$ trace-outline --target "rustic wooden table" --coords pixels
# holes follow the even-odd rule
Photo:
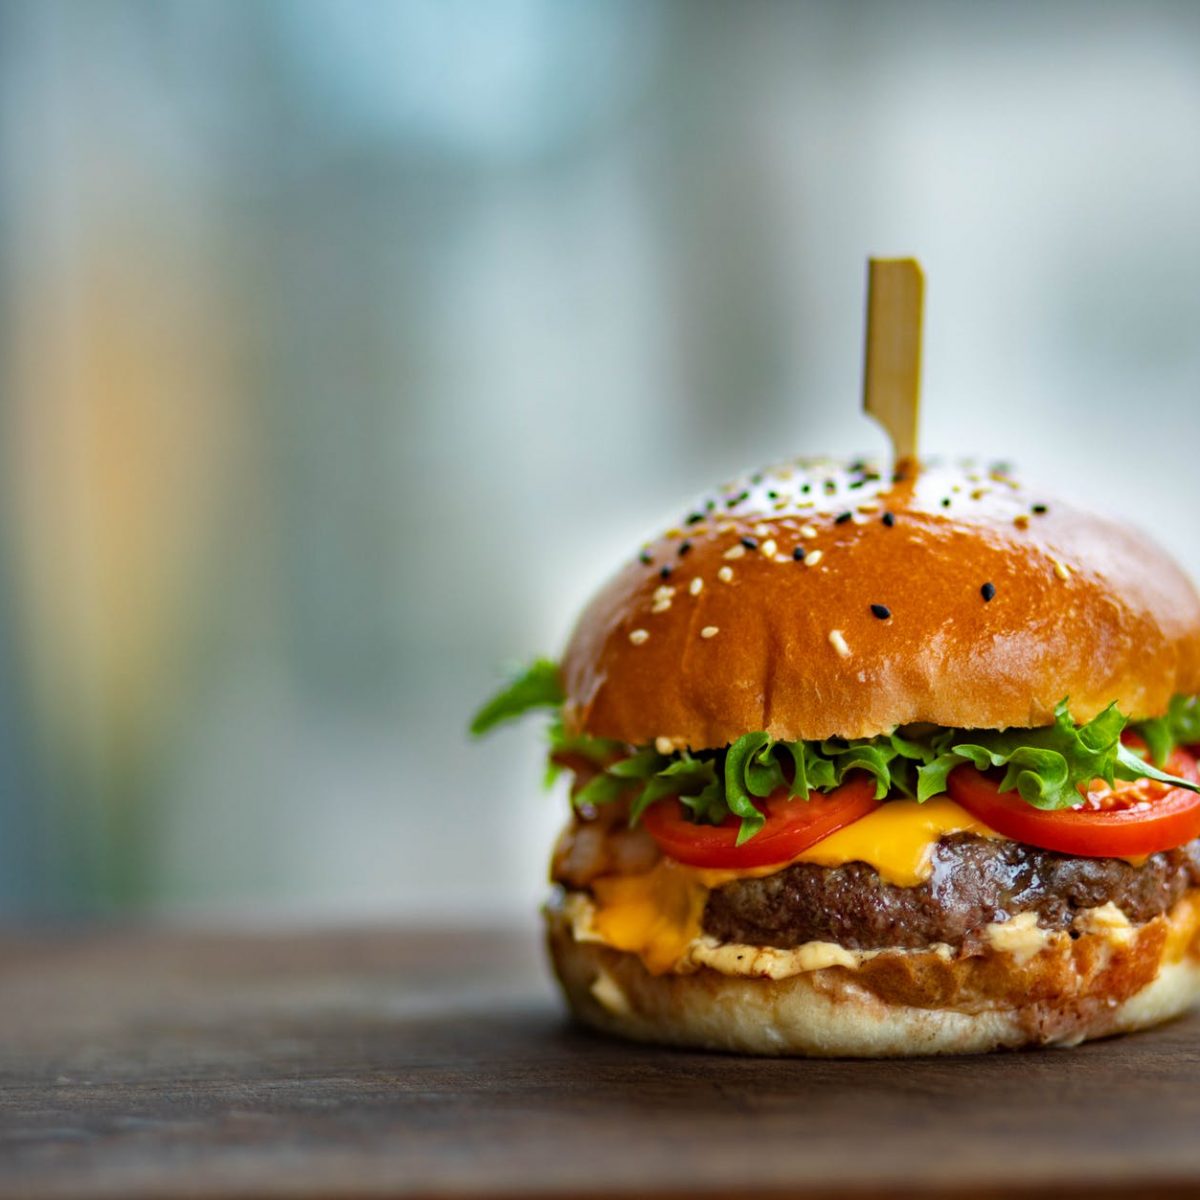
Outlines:
[[[1147,1196],[1200,1194],[1200,1021],[1193,1017],[1145,1035],[1064,1051],[902,1062],[766,1061],[619,1045],[574,1029],[563,1019],[530,933],[351,932],[255,936],[156,931],[0,936],[0,1196],[34,1200],[51,1197],[534,1196]]]

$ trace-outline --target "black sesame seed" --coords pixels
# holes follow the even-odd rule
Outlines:
[[[651,565],[653,562],[653,556],[647,551],[643,550],[639,555],[640,562],[645,565]]]
[[[1032,513],[1039,515],[1045,514],[1048,510],[1047,505],[1039,503],[1040,504],[1034,504],[1031,508]]]
[[[866,465],[865,461],[861,460],[857,460],[849,464],[848,471],[852,473],[860,473],[865,469]]]
[[[882,523],[887,527],[893,527],[895,524],[895,515],[890,511],[884,513],[881,518]]]
[[[892,616],[889,608],[881,604],[871,604],[870,609],[873,615],[880,620],[887,620]]]
[[[809,494],[811,491],[811,484],[806,483],[801,486],[801,492],[804,494]]]
[[[834,480],[830,479],[824,482],[824,489],[827,494],[831,494],[835,493],[837,489],[837,485]]]
[[[881,477],[880,473],[876,471],[870,471],[865,473],[864,480],[868,482],[880,481]]]
[[[740,541],[741,545],[750,550],[754,550],[758,548],[758,543],[756,539],[752,537],[747,536],[741,538]]]
[[[853,514],[849,510],[838,515],[835,519],[835,524],[841,525],[851,521]]]
[[[665,580],[669,578],[672,573],[673,568],[669,564],[661,567],[659,574],[661,578]]]
[[[769,489],[766,494],[769,499],[774,500],[778,500],[778,491],[771,489]]]
[[[991,582],[986,582],[980,589],[982,597],[985,602],[990,602],[994,597],[996,593],[995,585]]]
[[[686,517],[685,524],[691,526],[701,522],[706,518],[703,512],[693,512]]]
[[[793,559],[797,561],[803,561],[805,557],[805,550],[802,545],[798,545],[793,548],[792,555]]]
[[[849,490],[856,490],[862,488],[866,481],[862,479],[852,481],[849,485]]]
[[[709,512],[713,511],[716,506],[716,502],[712,499],[708,499],[705,503],[705,510]]]
[[[679,557],[682,557],[689,553],[692,548],[692,542],[689,540],[685,540],[680,543],[678,550]]]
[[[763,476],[761,473],[757,473],[751,477],[750,482],[756,485],[760,484],[763,480]]]
[[[941,501],[941,507],[947,508],[951,506],[951,497],[944,497]]]

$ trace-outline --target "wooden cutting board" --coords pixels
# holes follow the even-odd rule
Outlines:
[[[1155,1196],[1200,1194],[1200,1020],[1192,1017],[1150,1033],[1067,1051],[1009,1053],[980,1058],[883,1062],[758,1060],[628,1046],[576,1031],[561,1016],[533,933],[370,931],[262,936],[161,932],[43,933],[0,936],[0,1197],[142,1197],[609,1196]]]

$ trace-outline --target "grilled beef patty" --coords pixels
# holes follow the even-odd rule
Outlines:
[[[711,892],[703,918],[703,930],[723,941],[792,949],[813,940],[834,942],[851,949],[916,948],[939,942],[957,946],[982,926],[1033,910],[1044,928],[1069,928],[1078,910],[1114,903],[1136,925],[1171,908],[1189,887],[1200,886],[1200,838],[1176,850],[1154,854],[1138,867],[1119,859],[1075,857],[1010,841],[959,833],[942,838],[934,852],[932,877],[918,888],[886,884],[872,867],[857,862],[834,868],[798,863],[766,877],[735,881]]]

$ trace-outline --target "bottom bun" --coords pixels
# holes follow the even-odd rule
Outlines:
[[[602,1031],[641,1041],[753,1054],[870,1057],[973,1053],[1035,1045],[1065,1046],[1155,1025],[1181,1014],[1200,997],[1200,889],[1193,889],[1167,913],[1137,927],[1108,922],[1079,922],[1074,933],[1037,931],[1035,945],[1026,938],[1013,950],[997,938],[976,953],[949,952],[948,946],[865,954],[855,966],[825,966],[776,978],[724,973],[706,966],[670,974],[652,975],[637,956],[577,935],[561,905],[547,907],[549,953],[573,1013],[584,1023]]]

